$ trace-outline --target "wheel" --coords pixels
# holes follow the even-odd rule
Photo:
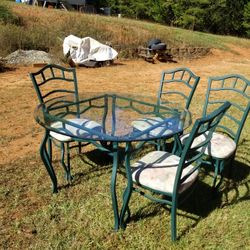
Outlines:
[[[111,66],[109,65],[113,64],[113,60],[108,60],[103,62],[103,66]]]

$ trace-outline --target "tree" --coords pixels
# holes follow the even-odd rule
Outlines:
[[[250,22],[249,17],[250,13],[249,0],[135,0],[137,1],[129,0],[107,0],[103,1],[99,0],[101,2],[105,2],[111,8],[113,13],[121,13],[127,17],[139,19],[146,19],[169,25],[195,30],[209,32],[217,34],[246,36],[250,33],[249,28]]]
[[[243,19],[243,27],[245,28],[245,32],[247,37],[250,38],[250,2],[248,2],[245,6],[243,16],[244,16]]]
[[[211,0],[211,3],[209,8],[208,9],[209,21],[208,25],[209,29],[210,32],[228,35],[228,34],[235,35],[240,35],[244,34],[243,24],[242,26],[243,20],[244,7],[245,5],[247,0]]]

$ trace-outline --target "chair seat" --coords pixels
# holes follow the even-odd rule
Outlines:
[[[132,178],[135,183],[140,184],[146,187],[163,192],[170,193],[174,192],[173,191],[177,167],[181,158],[175,155],[166,152],[160,151],[154,151],[149,153],[135,163],[131,165],[132,169]],[[185,190],[191,186],[198,176],[198,170],[195,170],[180,186],[178,192],[181,193]],[[192,165],[190,165],[184,169],[182,174],[182,178],[191,170],[195,167]]]
[[[66,126],[64,128],[62,122],[56,122],[51,125],[51,126],[63,132],[63,133],[72,134],[72,136],[77,135],[79,138],[79,135],[86,138],[90,138],[92,136],[89,132],[82,129],[77,128],[68,124],[64,125]],[[71,122],[83,127],[84,128],[91,129],[98,132],[102,132],[102,126],[98,123],[97,122],[86,119],[80,118],[77,118],[73,119],[67,119],[67,121]],[[50,134],[52,137],[59,141],[66,142],[71,141],[72,139],[72,137],[60,134],[60,133],[55,132],[51,131]]]
[[[225,159],[229,157],[234,153],[236,149],[236,145],[234,141],[229,137],[220,133],[214,132],[212,136],[212,138],[207,147],[204,153],[207,155],[217,158],[221,159]],[[201,136],[195,138],[193,142],[192,147],[196,146],[205,140],[205,136],[201,134]],[[188,138],[189,134],[185,135],[181,137],[181,142],[184,143],[184,141]]]
[[[150,117],[148,118],[143,118],[132,122],[132,124],[133,128],[141,132],[148,129],[152,126],[156,125],[164,121],[161,117]],[[156,128],[149,131],[149,134],[152,136],[156,136],[161,135],[165,136],[169,134],[172,134],[172,130],[175,129],[174,126],[178,126],[178,122],[177,124],[175,118],[170,118],[165,121],[169,123],[168,124],[167,128],[165,124],[164,124],[161,126]]]

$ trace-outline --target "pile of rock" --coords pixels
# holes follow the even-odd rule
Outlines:
[[[18,65],[27,66],[31,65],[40,64],[60,63],[58,59],[55,58],[49,54],[43,51],[33,50],[18,50],[10,54],[5,58],[4,58],[6,65],[11,65],[15,66]]]

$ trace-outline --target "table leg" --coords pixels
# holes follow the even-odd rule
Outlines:
[[[116,183],[118,164],[118,144],[117,142],[113,142],[113,165],[112,169],[111,186],[112,206],[113,207],[115,223],[114,224],[114,228],[116,232],[119,228],[119,222],[118,205],[116,191]]]
[[[57,185],[57,178],[55,174],[54,170],[52,166],[51,159],[51,154],[50,152],[48,153],[46,145],[49,140],[49,130],[48,132],[46,129],[45,134],[40,146],[40,155],[42,160],[49,175],[51,179],[52,183],[52,187],[53,193],[57,193],[58,192]]]
[[[128,220],[130,216],[129,203],[130,198],[132,193],[133,186],[132,175],[130,165],[131,147],[131,143],[129,142],[126,143],[125,156],[125,165],[127,181],[127,186],[124,191],[123,196],[123,202],[121,211],[120,216],[120,227],[123,229],[125,229],[127,220]],[[127,213],[127,217],[125,220],[126,212]]]

